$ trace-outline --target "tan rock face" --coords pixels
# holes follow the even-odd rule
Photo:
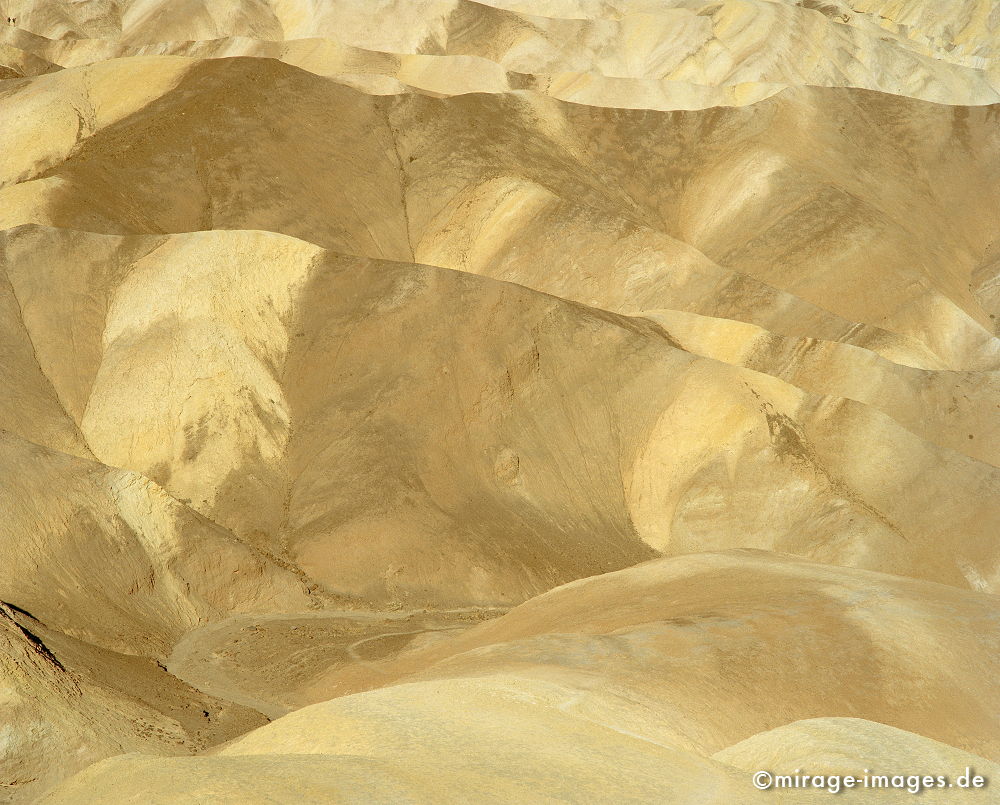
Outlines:
[[[0,700],[4,714],[0,771],[5,782],[4,801],[33,801],[68,774],[66,769],[94,762],[106,756],[131,751],[171,755],[187,754],[261,724],[266,719],[252,710],[210,697],[178,681],[152,660],[108,651],[48,628],[22,610],[4,604],[0,606]]]
[[[1000,82],[996,9],[990,3],[601,0],[240,0],[1,0],[0,66],[0,802],[825,803],[829,790],[755,790],[752,773],[950,775],[974,768],[1000,785],[1000,614],[1000,329]],[[921,802],[988,801],[991,794],[952,788],[921,793]],[[912,793],[864,790],[835,795],[850,802],[907,802]]]

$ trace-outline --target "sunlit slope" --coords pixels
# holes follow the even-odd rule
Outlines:
[[[874,353],[851,344],[812,338],[782,336],[763,328],[730,319],[702,316],[672,309],[647,313],[679,345],[690,352],[778,377],[813,393],[848,397],[881,411],[924,439],[996,466],[1000,465],[1000,417],[996,416],[1000,376],[993,372],[961,372],[921,370],[889,361]]]
[[[431,745],[422,752],[416,742],[405,753],[393,742],[381,749],[376,742],[383,737],[375,727],[359,734],[371,740],[371,753],[343,753],[321,747],[223,757],[166,758],[132,754],[111,758],[87,769],[41,800],[45,805],[86,805],[108,801],[130,805],[191,805],[208,801],[225,805],[262,805],[278,801],[328,805],[392,805],[401,801],[418,805],[462,805],[470,800],[487,805],[558,805],[590,803],[610,793],[616,803],[651,803],[667,789],[679,805],[724,805],[739,797],[740,803],[819,803],[813,794],[793,799],[746,790],[744,772],[676,749],[651,746],[558,714],[537,705],[518,708],[515,702],[492,702],[490,685],[485,694],[460,690],[424,691],[437,706],[450,694],[449,703],[481,708],[484,720],[440,744],[436,739],[458,726],[453,714],[418,706],[414,700],[399,702],[391,695],[373,704],[373,714],[362,704],[361,718],[381,719],[392,706],[400,723]],[[524,691],[498,690],[499,695],[517,696]]]
[[[138,53],[270,56],[325,74],[368,75],[446,94],[528,88],[567,100],[619,107],[683,108],[750,103],[784,86],[806,85],[859,87],[946,103],[977,104],[997,102],[996,22],[979,2],[950,3],[946,25],[932,2],[885,3],[728,1],[724,2],[517,3],[434,0],[381,2],[375,14],[370,3],[355,1],[323,4],[301,0],[227,3],[210,0],[179,3],[159,0],[78,4],[48,0],[7,0],[3,8],[17,17],[16,31],[6,33],[11,45],[37,56],[39,64],[14,67],[43,70],[45,62],[68,66]],[[356,48],[357,55],[345,63],[338,51],[345,46]],[[449,59],[469,56],[480,63]]]
[[[997,662],[996,597],[921,581],[825,565],[759,551],[730,551],[664,559],[560,587],[445,643],[411,651],[384,665],[380,676],[357,669],[334,672],[307,691],[318,701],[353,690],[398,682],[415,683],[416,690],[432,681],[471,684],[477,678],[505,677],[570,688],[563,710],[653,742],[711,754],[764,731],[809,718],[844,717],[862,718],[915,733],[991,759],[999,755],[995,679],[983,670]],[[273,736],[292,736],[319,712],[346,712],[365,693],[308,707],[240,740],[222,754],[251,753]],[[406,686],[382,688],[376,695],[406,696]],[[328,740],[350,742],[333,731]]]
[[[274,752],[218,757],[168,758],[129,753],[94,765],[42,799],[45,805],[84,805],[110,800],[127,805],[169,805],[205,802],[239,805],[289,801],[320,804],[389,805],[401,801],[430,805],[463,805],[471,795],[480,803],[587,804],[608,795],[617,803],[654,803],[668,790],[672,801],[681,805],[727,805],[732,802],[816,805],[830,800],[827,790],[756,791],[748,781],[761,766],[752,760],[766,756],[771,767],[793,775],[799,766],[772,754],[745,752],[729,763],[700,757],[674,747],[651,746],[644,752],[617,734],[601,733],[584,720],[552,716],[550,703],[540,698],[538,688],[519,679],[516,688],[471,682],[475,695],[454,685],[398,691],[432,697],[433,710],[421,708],[414,697],[402,703],[392,694],[350,709],[376,723],[350,722],[360,743],[371,735],[383,738],[376,724],[394,706],[393,718],[414,719],[430,747],[418,755],[412,744],[401,749],[391,739],[384,749],[372,740],[359,754],[338,754],[313,744],[307,753],[289,754]],[[829,737],[823,720],[809,720],[792,726],[785,734],[812,738],[810,762],[835,756],[836,762],[816,763],[812,768],[855,777],[867,767],[937,769],[955,779],[971,767],[978,773],[996,775],[997,764],[914,734],[853,718],[846,730],[835,720],[839,732]],[[619,752],[613,761],[604,753],[589,754],[580,741],[545,743],[533,727],[543,722],[553,736],[553,727],[597,735]],[[908,801],[913,795],[901,791],[841,789],[837,801],[889,805]],[[440,707],[443,699],[452,707],[458,702],[482,708],[494,721],[475,730]],[[940,805],[955,801],[954,790],[923,791],[920,801]],[[441,731],[458,728],[457,739],[477,737],[459,746],[441,740]],[[856,738],[866,738],[864,759],[845,753],[858,747]],[[528,708],[518,708],[518,695],[531,695]],[[512,761],[510,746],[524,748]],[[428,765],[439,773],[426,774]]]
[[[24,146],[7,156],[0,222],[7,227],[30,222],[112,233],[150,233],[216,229],[264,229],[288,234],[343,253],[424,262],[497,276],[599,307],[625,312],[691,306],[678,291],[682,275],[672,265],[679,250],[706,299],[721,267],[872,330],[863,339],[891,359],[929,368],[993,370],[1000,360],[994,320],[983,307],[997,266],[987,258],[996,233],[1000,165],[995,107],[957,109],[867,92],[829,89],[793,89],[747,108],[668,113],[619,111],[563,104],[526,93],[433,99],[419,96],[370,96],[271,60],[242,59],[198,62],[152,57],[138,60],[147,72],[165,71],[152,96],[139,85],[116,101],[114,75],[132,69],[132,59],[94,66],[102,82],[83,81],[74,69],[11,87],[1,102],[17,121]],[[553,237],[561,225],[574,237]],[[70,101],[88,83],[84,99]]]
[[[410,229],[417,259],[464,267],[424,256],[424,250],[446,254],[453,237],[461,239],[452,250],[487,272],[493,255],[514,263],[505,252],[516,248],[523,264],[534,259],[536,276],[548,276],[546,252],[531,248],[546,242],[580,256],[577,282],[600,275],[601,264],[589,264],[585,250],[610,237],[597,226],[580,239],[555,237],[556,228],[535,229],[532,224],[554,206],[545,191],[605,214],[611,213],[689,244],[717,264],[741,272],[855,322],[873,325],[921,340],[951,368],[994,368],[998,357],[992,322],[969,290],[969,278],[995,236],[999,204],[996,197],[997,145],[994,109],[968,110],[969,118],[981,116],[966,140],[954,110],[871,93],[813,89],[789,91],[748,108],[662,114],[623,112],[610,116],[600,109],[545,103],[524,107],[509,95],[501,119],[529,128],[535,120],[545,121],[533,135],[513,137],[514,125],[490,126],[491,142],[480,145],[474,132],[458,141],[464,159],[448,158],[440,141],[419,136],[420,129],[462,131],[464,120],[489,119],[492,98],[477,96],[435,102],[410,99],[407,104],[435,103],[443,121],[402,125],[400,150],[408,174],[407,199],[430,198],[435,202],[410,205]],[[646,291],[652,266],[643,271],[618,271]],[[469,240],[467,209],[488,225]],[[646,297],[641,308],[668,307]],[[545,290],[545,280],[524,280]]]
[[[808,768],[811,774],[861,776],[867,768],[872,774],[888,774],[905,769],[934,770],[934,776],[947,775],[953,787],[959,785],[957,778],[971,768],[974,774],[993,777],[1000,771],[1000,765],[944,743],[876,722],[843,717],[802,720],[756,735],[718,752],[712,757],[751,773],[768,768],[772,773],[794,775]],[[928,789],[920,793],[921,799],[933,802],[955,802],[964,792]],[[973,799],[984,792],[973,790],[963,796]],[[896,793],[900,800],[913,794]]]
[[[151,478],[180,501],[267,554],[292,562],[328,591],[361,599],[456,605],[512,604],[574,578],[624,567],[655,555],[734,546],[774,547],[821,559],[991,590],[996,586],[997,468],[943,445],[959,439],[954,425],[914,421],[915,399],[961,393],[962,376],[907,370],[884,361],[870,369],[899,386],[894,397],[870,391],[871,407],[852,401],[868,389],[863,377],[822,382],[823,397],[765,374],[698,357],[650,319],[625,317],[465,272],[339,255],[284,236],[259,232],[220,232],[148,237],[107,236],[29,227],[7,232],[8,275],[20,298],[40,369],[95,458]],[[989,396],[981,390],[963,423],[990,443]],[[764,370],[809,387],[779,356]],[[84,271],[73,256],[85,245],[94,267]]]
[[[45,802],[166,802],[295,800],[310,802],[527,802],[657,802],[667,790],[673,803],[822,802],[831,796],[824,790],[755,792],[750,781],[754,770],[854,775],[910,769],[957,778],[969,766],[986,775],[997,773],[995,682],[981,670],[997,662],[993,597],[928,583],[798,561],[762,552],[731,552],[664,560],[564,586],[437,647],[415,650],[382,667],[384,676],[374,683],[373,669],[329,680],[324,696],[360,683],[389,685],[308,706],[197,758],[175,759],[126,755],[92,767],[54,792]],[[870,790],[845,791],[836,796],[849,802],[900,802],[910,794]],[[928,792],[921,797],[935,803],[954,801],[953,792]],[[957,635],[955,621],[968,629]]]

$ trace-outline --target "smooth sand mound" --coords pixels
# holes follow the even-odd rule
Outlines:
[[[497,775],[491,767],[482,773],[441,765],[439,755],[405,760],[322,754],[275,755],[216,758],[156,758],[128,754],[95,765],[42,799],[44,805],[84,805],[108,801],[129,805],[193,804],[205,802],[246,805],[280,802],[344,805],[394,805],[403,802],[419,805],[460,805],[472,801],[486,805],[504,805],[513,802],[535,805],[606,802],[635,804],[653,802],[668,789],[674,803],[720,805],[735,801],[754,803],[791,801],[744,790],[742,773],[677,751],[643,755],[612,742],[609,747],[621,753],[623,762],[642,766],[629,766],[632,776],[627,779],[620,768],[599,764],[584,752],[580,760],[594,765],[554,760],[539,769],[523,769],[520,776]],[[522,741],[521,734],[508,736],[511,741]],[[600,799],[610,793],[612,800]]]
[[[707,758],[629,736],[563,711],[573,693],[556,685],[500,677],[483,680],[458,680],[402,686],[336,701],[320,710],[309,708],[275,722],[271,733],[250,733],[247,744],[230,744],[222,755],[173,761],[131,755],[103,762],[58,789],[44,802],[101,802],[103,797],[120,802],[198,802],[200,797],[230,803],[238,793],[246,802],[289,801],[311,802],[518,803],[653,802],[667,790],[676,803],[764,802],[739,772]],[[253,778],[268,778],[258,787],[249,784]]]
[[[370,684],[506,676],[569,687],[578,693],[566,708],[576,715],[648,740],[710,754],[764,731],[804,719],[832,717],[862,718],[919,734],[993,760],[1000,756],[996,714],[997,680],[985,670],[997,663],[1000,640],[995,621],[996,597],[888,575],[824,565],[765,552],[737,551],[665,559],[562,586],[443,644],[404,654],[386,664],[377,682],[369,672],[337,671],[308,691],[315,700]],[[224,752],[248,753],[274,736],[300,735],[302,741],[350,741],[334,731],[324,736],[304,730],[312,714],[349,708],[370,694],[359,694],[303,709],[236,742]],[[404,696],[405,686],[379,690],[376,695]]]
[[[960,775],[970,766],[987,775],[996,773],[997,723],[990,704],[998,694],[980,670],[998,661],[994,598],[937,585],[807,563],[753,551],[664,560],[564,586],[436,648],[414,651],[385,665],[385,684],[402,671],[410,681],[305,707],[198,758],[174,760],[125,756],[96,765],[58,789],[45,802],[137,801],[197,802],[199,797],[245,796],[247,802],[264,802],[270,796],[308,802],[654,802],[705,803],[760,802],[816,803],[830,796],[826,790],[757,792],[750,781],[754,770],[863,775],[865,768],[891,773]],[[906,793],[856,789],[837,795],[850,802],[899,802]],[[889,725],[891,721],[957,742],[965,750]],[[928,801],[947,802],[940,792],[929,792]],[[249,790],[254,775],[263,778],[261,789]],[[953,625],[957,620],[968,630],[956,638]],[[819,655],[829,673],[815,674]]]
[[[751,737],[715,754],[714,759],[751,772],[761,769],[770,770],[774,773],[794,774],[797,769],[808,769],[811,774],[864,776],[866,769],[875,774],[933,775],[945,774],[954,787],[959,785],[958,778],[969,768],[989,780],[996,779],[1000,766],[984,758],[925,737],[879,723],[856,718],[821,718],[799,721]],[[928,790],[921,793],[922,801],[941,802],[954,801],[965,792]],[[985,790],[971,791],[966,796],[989,796]]]

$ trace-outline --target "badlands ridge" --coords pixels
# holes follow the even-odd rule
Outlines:
[[[827,790],[756,791],[752,773],[960,775],[969,767],[991,780],[985,791],[926,790],[921,803],[996,802],[1000,758],[1000,6],[988,0],[0,0],[0,399],[0,803],[187,803],[812,803],[832,800]],[[850,803],[912,802],[906,790],[851,790],[832,797]]]

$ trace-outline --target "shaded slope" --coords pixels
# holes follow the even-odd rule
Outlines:
[[[20,303],[5,276],[0,288],[0,380],[6,392],[0,399],[0,429],[13,432],[31,441],[82,457],[92,457],[75,422],[65,410],[54,387],[39,365],[31,336],[24,325]]]
[[[34,222],[116,233],[170,232],[212,228],[251,228],[283,232],[342,252],[392,259],[429,259],[459,268],[469,250],[488,257],[510,241],[546,245],[529,220],[501,219],[469,243],[464,210],[537,196],[535,189],[689,243],[713,260],[842,317],[920,342],[948,369],[992,369],[1000,354],[991,321],[968,286],[996,232],[998,159],[994,107],[960,110],[853,90],[795,89],[747,108],[668,113],[611,111],[556,103],[527,94],[475,95],[438,100],[414,96],[371,97],[268,60],[234,59],[195,63],[175,88],[131,116],[91,135],[61,164],[34,180],[5,188],[5,225]],[[548,291],[547,251],[540,251],[533,274],[517,280]],[[271,134],[288,126],[298,132],[292,152]],[[564,294],[579,300],[586,288],[562,282]],[[596,300],[591,287],[587,303],[614,308],[615,299]],[[645,295],[641,309],[672,307]],[[475,259],[479,272],[492,273],[489,259]],[[509,188],[498,198],[495,182],[502,176]]]
[[[160,656],[184,630],[229,612],[269,608],[290,609],[307,607],[309,599],[296,577],[234,539],[232,535],[180,504],[155,484],[138,475],[40,447],[0,431],[0,463],[6,478],[0,490],[0,508],[4,513],[5,574],[0,583],[0,599],[27,610],[55,628],[118,652]]]
[[[8,233],[9,274],[29,305],[25,320],[31,331],[56,334],[55,322],[73,316],[72,338],[36,338],[37,357],[61,398],[71,400],[87,443],[101,461],[150,477],[179,499],[271,556],[291,562],[329,592],[359,599],[453,606],[511,604],[571,579],[628,566],[654,555],[734,546],[775,547],[810,557],[992,590],[995,586],[998,469],[923,440],[884,414],[837,396],[819,397],[776,379],[689,354],[649,319],[624,317],[464,272],[333,254],[295,239],[256,231],[127,238],[27,228]],[[924,378],[900,377],[896,399],[872,402],[906,422]],[[81,271],[73,256],[83,242],[96,259],[92,271]],[[990,416],[968,420],[989,445]],[[824,391],[858,392],[848,381],[826,383]],[[918,423],[931,439],[949,432]]]
[[[502,613],[498,610],[488,610],[342,611],[328,610],[296,614],[249,614],[239,615],[189,631],[175,646],[166,664],[171,673],[202,691],[253,708],[275,719],[300,706],[299,691],[314,677],[333,668],[380,662],[416,645],[447,639],[454,633]]]
[[[49,629],[24,613],[0,602],[0,696],[3,702],[4,751],[0,763],[0,802],[32,801],[48,788],[74,772],[106,756],[131,751],[165,754],[184,754],[232,737],[265,721],[259,714],[204,696],[173,678],[151,661],[117,655],[80,642]]]

